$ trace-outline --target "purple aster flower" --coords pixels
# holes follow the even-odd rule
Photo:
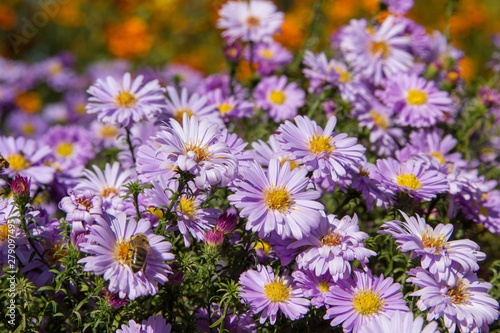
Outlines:
[[[60,259],[66,254],[67,245],[59,229],[60,224],[58,220],[54,219],[49,222],[47,212],[34,210],[29,213],[36,220],[29,226],[31,234],[35,236],[35,241],[34,245],[50,267],[43,263],[38,255],[31,246],[29,248],[30,254],[24,258],[23,267],[20,271],[20,275],[26,273],[26,277],[38,287],[46,286],[50,285],[55,274],[49,270],[53,269],[61,271],[65,269],[61,263]]]
[[[276,77],[278,76],[271,76],[263,79],[255,88],[254,97],[256,100],[257,106],[268,111],[269,115],[276,123],[286,119],[290,119],[298,114],[298,109],[304,105],[305,101],[305,92],[299,88],[295,82],[287,83],[287,79],[286,76]]]
[[[428,127],[445,120],[445,115],[452,111],[452,101],[447,92],[438,90],[435,86],[433,81],[427,81],[423,78],[419,77],[415,74],[400,74],[392,76],[386,83],[384,91],[377,91],[376,94],[383,100],[385,104],[392,108],[397,115],[396,121],[402,126],[423,127]]]
[[[58,207],[67,214],[65,219],[71,226],[71,235],[70,235],[72,244],[80,249],[80,244],[88,241],[85,236],[90,232],[90,226],[93,225],[96,220],[102,223],[106,222],[103,219],[102,198],[88,191],[77,191],[69,189],[67,196],[60,201]]]
[[[412,312],[405,312],[397,311],[390,317],[381,317],[376,320],[372,320],[360,328],[359,333],[371,333],[375,332],[394,333],[440,333],[437,329],[438,323],[434,321],[431,322],[423,328],[424,323],[424,319],[417,316],[415,319]]]
[[[237,159],[231,152],[227,144],[220,141],[220,135],[217,125],[212,123],[206,118],[200,121],[196,116],[190,117],[184,113],[182,126],[174,119],[170,119],[170,126],[166,127],[155,137],[156,141],[160,146],[157,152],[164,152],[168,154],[168,158],[159,166],[162,168],[170,167],[189,172],[195,176],[194,180],[197,187],[207,187],[211,185],[225,186],[236,177],[238,170]]]
[[[278,159],[282,165],[286,162],[290,162],[290,166],[292,170],[300,165],[295,161],[291,161],[289,152],[282,151],[281,144],[277,140],[277,136],[273,134],[274,135],[270,135],[268,143],[266,143],[260,139],[256,142],[252,142],[252,146],[254,154],[254,158],[258,163],[267,167],[272,159]]]
[[[292,276],[298,288],[300,288],[304,297],[311,298],[311,304],[317,308],[319,308],[326,305],[325,300],[325,294],[330,291],[330,287],[335,285],[334,281],[329,271],[322,275],[318,276],[312,271],[308,270],[303,271],[297,270],[292,273]]]
[[[201,205],[207,197],[195,192],[194,195],[183,195],[178,198],[173,211],[178,215],[177,225],[169,227],[167,231],[179,231],[183,236],[185,246],[188,247],[191,245],[190,233],[196,241],[203,241],[205,236],[206,231],[212,228],[221,212],[217,209],[209,208],[201,208]],[[173,179],[168,180],[163,177],[159,177],[151,181],[154,188],[145,190],[144,194],[146,198],[145,200],[151,207],[165,207],[170,205],[170,198],[178,189],[178,181]],[[190,187],[194,188],[191,183]]]
[[[98,148],[106,148],[119,147],[124,146],[120,137],[125,134],[124,129],[115,125],[102,123],[96,120],[90,123],[90,130],[94,136],[92,138],[94,142],[92,143]],[[128,149],[128,147],[124,148],[122,149]]]
[[[335,282],[340,279],[346,279],[351,273],[351,266],[349,262],[356,259],[364,266],[368,263],[368,258],[377,254],[373,251],[366,248],[366,244],[362,241],[369,238],[368,234],[364,233],[359,230],[357,215],[355,213],[352,219],[347,215],[340,220],[336,219],[334,215],[322,216],[319,226],[311,231],[309,236],[297,241],[289,246],[292,248],[298,248],[303,246],[306,248],[296,256],[296,262],[299,269],[313,270],[318,277],[329,272]]]
[[[241,118],[250,117],[254,112],[254,105],[253,103],[234,96],[224,97],[223,91],[218,88],[207,93],[208,103],[214,106],[219,112],[222,119],[227,122],[232,118]]]
[[[238,161],[238,165],[245,163],[250,163],[254,161],[254,157],[253,152],[249,150],[244,150],[248,143],[247,143],[235,133],[229,133],[227,129],[225,128],[221,130],[220,142],[227,144],[232,154],[236,157]]]
[[[362,109],[361,113],[358,117],[360,126],[368,128],[370,131],[369,141],[374,145],[370,149],[377,152],[378,156],[391,156],[399,147],[405,143],[404,132],[401,128],[394,126],[394,113],[393,109],[387,107],[378,102],[374,97],[369,103],[358,103],[357,106]]]
[[[258,233],[261,238],[274,231],[283,239],[290,237],[301,239],[309,234],[311,230],[317,227],[321,216],[320,211],[325,207],[316,200],[321,194],[317,191],[312,189],[306,190],[310,184],[310,180],[306,177],[307,171],[303,169],[290,170],[290,163],[286,161],[283,166],[276,160],[271,160],[267,175],[260,165],[254,163],[247,168],[242,168],[240,178],[234,182],[236,187],[235,194],[228,196],[231,204],[241,209],[240,216],[249,218],[245,229]]]
[[[396,73],[409,71],[413,64],[413,57],[406,51],[409,49],[411,40],[408,36],[403,35],[405,24],[395,22],[394,16],[390,16],[372,33],[368,27],[366,20],[351,20],[350,24],[342,29],[340,47],[348,64],[365,79],[377,85],[381,82],[384,77],[390,77]]]
[[[133,180],[134,170],[122,170],[118,162],[114,162],[113,165],[106,163],[104,173],[98,166],[93,165],[94,172],[88,169],[83,170],[83,174],[88,179],[81,179],[79,183],[75,186],[75,190],[87,190],[94,194],[100,195],[103,199],[104,207],[106,210],[111,207],[117,210],[123,210],[123,200],[120,198],[126,194],[126,189],[124,185],[128,182]]]
[[[165,77],[168,84],[187,89],[190,93],[196,91],[200,85],[200,83],[203,79],[203,74],[188,65],[179,63],[171,63],[166,65],[164,72],[162,73]]]
[[[156,115],[166,109],[166,99],[164,95],[164,89],[160,87],[157,80],[152,81],[142,84],[143,76],[139,76],[132,81],[130,73],[126,73],[123,77],[122,83],[120,83],[112,77],[108,76],[105,81],[98,79],[87,91],[91,96],[86,107],[87,113],[97,113],[98,120],[102,122],[129,128],[134,122],[151,119]]]
[[[91,133],[82,127],[73,125],[69,126],[59,126],[61,125],[50,128],[41,140],[42,143],[48,146],[52,149],[52,154],[46,157],[53,165],[57,165],[57,168],[62,170],[76,166],[84,166],[95,155],[93,151],[91,141],[88,139],[91,137]]]
[[[345,332],[357,332],[371,320],[377,320],[382,317],[391,317],[397,311],[409,311],[405,301],[402,299],[403,295],[400,290],[401,286],[399,283],[393,283],[393,278],[385,278],[382,274],[378,277],[372,275],[370,271],[366,273],[358,269],[354,269],[354,277],[337,281],[337,284],[330,288],[330,293],[325,293],[326,303],[331,306],[327,311],[324,319],[333,319],[330,326],[336,326],[342,323]]]
[[[158,150],[160,145],[154,140],[148,140],[146,143],[139,146],[136,156],[136,161],[138,176],[139,179],[145,182],[160,176],[164,177],[167,179],[177,177],[177,174],[173,171],[174,165],[168,165],[165,167],[160,167],[169,157],[167,152]]]
[[[328,60],[325,54],[321,53],[317,55],[307,49],[304,56],[303,63],[307,67],[303,69],[304,76],[309,80],[310,89],[309,87],[309,92],[317,92],[327,88],[333,88],[341,77],[341,73],[337,72],[334,65],[335,60]]]
[[[445,281],[437,281],[431,273],[419,267],[414,269],[410,270],[409,275],[415,276],[406,280],[423,289],[421,289],[409,295],[412,296],[420,296],[417,306],[421,312],[428,310],[427,320],[437,319],[443,317],[445,325],[450,333],[454,333],[457,328],[462,332],[489,332],[489,325],[499,318],[499,314],[498,309],[500,304],[490,296],[487,291],[492,288],[492,284],[478,280],[477,275],[470,271],[466,274],[461,270],[455,270],[457,277],[452,279],[453,283],[449,283]]]
[[[24,112],[17,110],[9,114],[6,123],[6,129],[9,129],[15,137],[22,136],[29,138],[36,139],[41,137],[46,131],[49,125],[47,121],[44,118],[37,114],[33,114]],[[0,86],[0,95],[4,94]]]
[[[444,174],[435,170],[430,168],[423,159],[414,159],[401,163],[392,158],[387,159],[381,159],[377,160],[377,167],[374,169],[373,178],[378,181],[381,185],[386,187],[390,190],[396,192],[406,192],[411,197],[415,199],[429,200],[433,198],[439,193],[443,193],[447,191],[449,187]]]
[[[82,251],[92,255],[78,261],[85,264],[84,271],[93,272],[98,275],[102,275],[105,280],[109,281],[109,291],[119,293],[120,298],[127,297],[132,300],[142,295],[155,295],[158,291],[157,281],[163,284],[168,281],[167,275],[172,273],[171,267],[162,261],[173,261],[174,255],[168,252],[171,248],[171,244],[164,240],[163,236],[154,235],[149,220],[142,219],[137,222],[133,219],[127,220],[126,213],[119,213],[116,218],[112,219],[110,224],[106,223],[96,224],[91,227],[90,234],[86,236],[90,242],[80,244]],[[142,242],[141,247],[147,247],[147,257],[142,267],[134,273],[130,257],[136,250],[138,239]]]
[[[233,42],[238,39],[242,41],[261,42],[271,42],[274,34],[281,26],[284,21],[284,14],[277,11],[276,5],[270,1],[256,0],[250,0],[249,2],[243,1],[229,1],[223,5],[219,12],[220,17],[217,22],[217,28],[224,29],[221,36],[229,42]]]
[[[9,246],[12,242],[12,240],[17,247],[15,251],[16,256],[22,260],[29,257],[29,252],[26,246],[28,241],[20,226],[21,222],[19,218],[13,218],[18,215],[15,211],[17,208],[12,199],[8,199],[0,198],[0,265],[9,265]],[[11,249],[10,253],[12,257],[12,244],[10,249]]]
[[[294,118],[296,125],[287,120],[279,128],[278,141],[282,144],[283,150],[290,153],[290,160],[296,160],[303,164],[308,171],[313,171],[313,179],[320,179],[325,178],[331,183],[337,182],[341,176],[345,176],[349,168],[359,173],[357,166],[364,160],[365,147],[357,143],[357,139],[349,137],[344,133],[338,133],[333,131],[337,121],[335,116],[330,117],[324,130],[308,117],[300,116]]]
[[[388,206],[393,205],[393,192],[384,187],[379,185],[373,178],[372,173],[375,167],[375,165],[366,161],[360,168],[360,172],[357,174],[352,176],[351,188],[355,189],[361,193],[366,203],[367,210],[372,211],[375,206],[387,209]]]
[[[57,57],[52,57],[35,64],[33,69],[39,77],[43,78],[50,88],[51,88],[58,92],[66,90],[71,86],[71,83],[75,81],[76,77],[76,73],[68,66],[64,62],[61,57],[55,56]]]
[[[403,15],[410,11],[414,4],[414,0],[382,0],[383,4],[384,2],[388,7],[389,11],[396,14]]]
[[[199,96],[196,92],[189,97],[187,88],[182,88],[181,94],[180,96],[175,88],[168,86],[167,90],[169,97],[167,101],[167,115],[182,123],[184,114],[186,114],[190,117],[194,115],[198,117],[201,121],[206,118],[212,123],[215,123],[222,126],[224,125],[219,112],[215,110],[215,105],[207,104],[207,96]]]
[[[121,59],[114,59],[112,60],[94,62],[89,65],[86,70],[86,74],[88,75],[91,82],[93,82],[100,78],[104,78],[110,76],[118,80],[118,79],[122,78],[125,73],[130,70],[130,64],[127,60]]]
[[[389,234],[395,239],[399,249],[403,252],[412,251],[412,258],[421,257],[421,264],[423,268],[428,269],[431,273],[436,275],[438,281],[443,280],[448,280],[454,276],[450,272],[450,266],[455,263],[460,264],[464,272],[473,271],[477,271],[479,268],[477,261],[486,259],[486,255],[478,250],[481,248],[474,242],[470,240],[460,240],[448,241],[454,229],[452,224],[443,225],[439,223],[434,229],[425,223],[427,222],[417,214],[416,217],[408,217],[404,212],[400,211],[407,222],[396,221],[386,222],[381,227],[386,229],[378,233]]]
[[[288,275],[275,276],[270,266],[258,266],[258,271],[249,269],[240,276],[239,282],[241,289],[240,295],[250,307],[251,311],[255,314],[261,312],[260,320],[260,324],[263,324],[269,316],[271,325],[275,324],[279,309],[288,318],[292,320],[296,320],[304,316],[309,310],[310,301],[302,297],[301,290],[294,284],[292,279]]]
[[[252,312],[234,313],[228,308],[224,322],[224,329],[230,332],[249,333],[257,333],[257,325],[252,316]],[[200,308],[196,315],[196,322],[200,331],[206,333],[211,333],[215,329],[220,330],[220,324],[214,327],[210,328],[210,326],[219,320],[224,310],[219,308],[216,303],[212,303],[210,314],[208,312],[206,308]]]
[[[270,43],[260,43],[255,46],[253,51],[253,62],[257,64],[257,72],[262,76],[266,76],[270,75],[280,68],[290,63],[293,59],[293,54],[277,42],[274,41]],[[247,52],[245,55],[246,60],[250,62],[250,52]]]
[[[160,314],[156,317],[150,316],[147,320],[143,320],[141,324],[136,323],[133,319],[129,321],[128,326],[122,323],[121,329],[116,330],[116,333],[170,333],[172,328],[170,324],[167,324],[165,319]]]
[[[37,186],[44,184],[48,184],[52,182],[54,177],[55,168],[51,166],[46,166],[41,161],[51,153],[51,150],[48,146],[39,144],[39,142],[31,139],[27,139],[23,137],[6,137],[0,136],[0,155],[4,157],[10,165],[2,171],[8,178],[13,178],[17,175],[24,177],[31,178]]]

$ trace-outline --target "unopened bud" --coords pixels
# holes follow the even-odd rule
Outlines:
[[[224,234],[220,231],[216,229],[212,229],[212,230],[207,231],[205,235],[205,244],[210,247],[219,247],[223,242],[224,238]]]
[[[14,198],[22,199],[24,203],[24,204],[28,202],[30,194],[30,188],[31,180],[28,178],[17,175],[13,180],[11,184],[11,189],[13,193]]]
[[[229,214],[225,212],[219,216],[216,223],[216,229],[220,231],[225,234],[232,232],[236,227],[237,222],[238,218],[237,215],[233,214]]]

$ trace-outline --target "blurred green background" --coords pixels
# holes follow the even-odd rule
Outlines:
[[[126,58],[138,65],[160,66],[168,62],[185,63],[206,73],[218,72],[224,65],[220,32],[215,27],[218,9],[226,0],[92,0],[88,1],[78,0],[2,0],[0,4],[0,56],[34,62],[55,55],[62,51],[72,51],[76,56],[78,69],[93,61],[114,58]],[[450,21],[451,39],[455,45],[464,49],[467,56],[461,64],[465,78],[473,78],[478,74],[484,74],[484,66],[492,51],[491,34],[500,31],[500,0],[455,0],[453,14]],[[375,14],[379,7],[378,0],[322,0],[321,5],[318,42],[314,45],[317,49],[328,47],[328,36],[352,18],[369,17]],[[312,15],[312,9],[317,1],[308,0],[296,1],[276,0],[279,9],[287,15],[281,34],[275,38],[291,49],[296,51],[302,47]],[[425,26],[429,32],[435,29],[443,31],[445,24],[445,12],[450,0],[415,0],[416,4],[408,16]]]

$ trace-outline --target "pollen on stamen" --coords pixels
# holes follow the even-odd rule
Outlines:
[[[397,175],[397,185],[407,187],[413,190],[417,190],[421,188],[422,184],[415,175],[409,174],[404,174],[404,170],[398,177]]]
[[[308,149],[313,153],[317,155],[321,154],[322,153],[329,153],[334,151],[335,147],[330,136],[326,137],[324,137],[316,133],[309,140],[308,145]]]
[[[127,91],[123,91],[117,96],[115,101],[117,106],[124,108],[128,108],[132,107],[136,104],[137,100],[137,98],[132,94]]]
[[[427,100],[427,94],[424,92],[417,90],[409,90],[408,92],[407,99],[406,99],[409,104],[414,105],[420,105],[424,104]]]
[[[127,258],[129,250],[129,243],[123,240],[119,240],[121,241],[118,241],[115,247],[115,259],[123,263],[127,260]]]
[[[280,278],[278,278],[278,279],[272,282],[265,285],[264,288],[264,293],[265,295],[270,301],[275,302],[283,302],[287,301],[290,297],[290,292],[291,288],[286,286]]]
[[[353,295],[352,303],[354,308],[360,315],[367,316],[380,312],[384,307],[385,303],[380,297],[380,293],[374,293],[372,288],[366,290],[360,290]]]
[[[464,280],[459,280],[454,287],[449,289],[446,294],[451,298],[451,303],[455,305],[460,305],[464,303],[469,300],[469,292],[468,287],[470,286],[462,281]]]
[[[282,213],[287,211],[290,207],[292,203],[293,199],[285,184],[280,186],[272,186],[264,190],[264,200],[269,210],[276,210]]]

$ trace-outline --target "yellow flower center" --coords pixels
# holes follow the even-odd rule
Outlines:
[[[265,255],[268,255],[272,248],[270,244],[262,240],[258,240],[255,245],[255,249],[262,249]]]
[[[266,284],[264,287],[264,293],[265,295],[270,301],[275,302],[284,302],[288,300],[290,296],[290,292],[291,288],[286,286],[281,280],[279,277],[278,279],[271,283]]]
[[[351,81],[351,75],[348,71],[344,71],[339,68],[336,68],[335,71],[340,75],[339,82],[342,83],[347,83]]]
[[[80,103],[76,105],[75,109],[78,114],[82,115],[86,113],[85,105],[84,103]]]
[[[122,239],[118,242],[117,243],[115,249],[115,259],[123,263],[127,260],[127,258],[129,250],[129,242],[127,242]]]
[[[292,203],[293,199],[289,191],[285,185],[275,187],[273,186],[263,191],[264,195],[264,200],[270,210],[277,210],[282,213],[287,211],[290,207]]]
[[[422,243],[425,248],[435,248],[435,252],[433,253],[438,253],[442,250],[446,248],[447,243],[444,238],[445,238],[445,235],[441,234],[442,233],[436,234],[432,231],[427,231],[429,232],[424,231],[421,235]]]
[[[103,197],[107,197],[112,194],[118,195],[118,190],[116,188],[112,187],[106,187],[108,188],[104,188],[101,192],[101,196]]]
[[[335,150],[335,148],[332,142],[332,138],[330,136],[326,137],[320,136],[320,135],[316,133],[309,139],[308,146],[309,150],[313,153],[317,155],[318,155],[324,152],[329,153]]]
[[[299,166],[298,165],[300,164],[295,160],[292,161],[290,160],[288,155],[284,156],[279,157],[279,160],[282,167],[285,163],[286,162],[290,162],[290,170],[292,170]]]
[[[481,206],[480,209],[479,213],[481,214],[479,215],[487,216],[489,215],[489,211],[488,210],[485,206]]]
[[[3,241],[8,239],[9,232],[8,228],[8,224],[4,224],[6,225],[0,225],[0,242],[4,242]]]
[[[137,98],[132,94],[127,91],[122,91],[116,98],[116,105],[123,108],[128,108],[132,107],[136,104],[137,100]]]
[[[281,105],[282,104],[283,104],[286,98],[285,94],[281,91],[272,91],[269,97],[272,103]]]
[[[407,98],[407,102],[411,105],[420,105],[424,104],[427,100],[427,94],[424,92],[417,90],[409,90],[408,93]]]
[[[274,55],[274,52],[272,50],[266,49],[262,49],[259,53],[260,56],[267,59],[272,59]]]
[[[329,291],[329,287],[327,282],[325,281],[323,281],[318,284],[318,289],[319,289],[321,293],[327,292]]]
[[[358,177],[369,177],[369,170],[361,167],[360,170],[359,174],[358,172]]]
[[[206,161],[210,160],[211,156],[211,153],[208,147],[209,146],[205,146],[201,147],[197,144],[191,142],[187,144],[186,144],[184,148],[184,154],[188,154],[186,153],[191,152],[195,153],[196,157],[195,162],[200,163],[198,162]]]
[[[110,125],[104,125],[100,128],[99,132],[101,136],[101,137],[110,139],[112,138],[116,138],[118,134],[118,130],[117,127]]]
[[[31,123],[24,123],[22,127],[22,132],[26,135],[31,135],[35,133],[36,127]]]
[[[60,144],[59,144],[56,150],[56,155],[58,156],[62,156],[67,157],[71,155],[73,151],[73,147],[71,143],[68,143],[64,142]]]
[[[380,297],[380,293],[375,294],[372,287],[368,290],[360,290],[354,294],[352,301],[354,309],[360,314],[364,316],[369,316],[376,313],[380,312],[384,307],[385,303]]]
[[[34,113],[40,110],[42,105],[42,102],[40,98],[38,93],[34,92],[26,92],[18,95],[15,100],[16,105],[20,108],[30,113]]]
[[[55,63],[51,65],[49,70],[50,74],[55,75],[61,73],[63,69],[62,65],[59,63]]]
[[[321,239],[321,244],[323,245],[330,246],[337,246],[341,245],[342,241],[342,236],[340,235],[336,232],[331,232],[331,233],[325,236]]]
[[[219,104],[218,108],[221,114],[223,115],[229,112],[234,109],[234,106],[230,104],[224,103],[220,105]]]
[[[7,161],[10,165],[11,169],[17,172],[21,171],[29,167],[30,163],[24,159],[24,157],[20,155],[14,155],[7,157]]]
[[[372,55],[376,56],[381,55],[382,58],[385,59],[389,56],[390,52],[390,46],[388,45],[384,42],[378,42],[374,41],[370,43],[369,50],[370,51]]]
[[[155,216],[159,219],[161,219],[163,216],[163,211],[160,209],[154,208],[156,207],[150,207],[148,210]]]
[[[181,197],[179,201],[179,205],[177,208],[178,211],[182,211],[189,219],[193,219],[197,217],[197,207],[195,207],[196,203],[195,204],[194,198]]]
[[[430,154],[431,157],[434,157],[439,159],[440,163],[444,163],[445,161],[444,157],[441,152],[437,151],[432,151]]]
[[[388,117],[384,115],[379,114],[379,113],[373,110],[368,113],[371,115],[374,122],[376,126],[384,130],[388,127],[389,127],[389,124]]]
[[[454,287],[449,289],[446,294],[451,298],[451,303],[456,305],[460,305],[464,303],[469,300],[469,296],[468,284],[463,283],[463,280],[460,279]]]
[[[63,250],[65,249],[65,245],[63,244],[55,244],[53,248],[46,252],[45,257],[50,264],[54,266],[58,264],[65,255],[67,255],[67,251]]]
[[[183,116],[185,112],[188,116],[189,117],[191,117],[193,114],[191,109],[176,109],[175,112],[174,118],[180,123],[184,122],[183,121]]]
[[[91,208],[93,208],[93,205],[90,199],[86,198],[80,198],[75,201],[80,205],[84,206],[87,211],[90,211]]]
[[[407,187],[413,190],[417,190],[421,188],[422,184],[415,175],[409,174],[405,175],[403,170],[403,172],[401,175],[397,176],[397,185]]]
[[[257,17],[251,15],[247,17],[246,22],[247,24],[250,29],[253,29],[258,27],[260,23],[260,19]]]

